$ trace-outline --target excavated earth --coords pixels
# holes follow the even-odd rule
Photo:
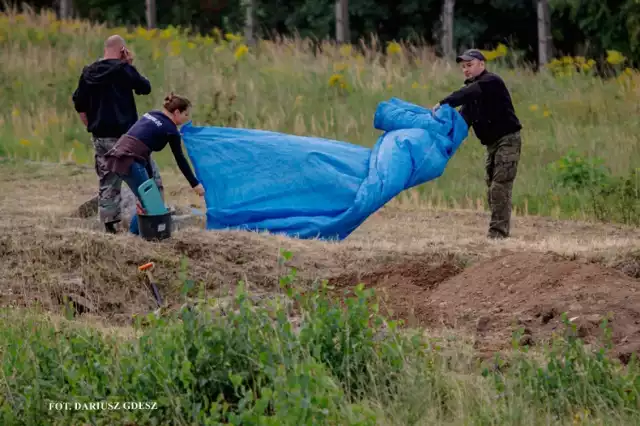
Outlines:
[[[278,281],[289,265],[298,269],[299,285],[307,285],[316,280],[328,279],[337,298],[360,282],[376,289],[382,310],[391,317],[403,319],[407,325],[438,329],[455,329],[471,334],[479,351],[486,353],[510,347],[515,331],[522,344],[543,345],[555,333],[564,333],[563,317],[572,322],[578,335],[591,344],[602,337],[601,325],[605,319],[612,326],[615,354],[625,362],[640,346],[640,229],[620,226],[560,221],[522,216],[514,218],[514,236],[510,240],[494,242],[485,240],[486,213],[472,210],[445,212],[396,200],[377,213],[344,242],[305,241],[257,233],[204,231],[202,219],[186,215],[192,206],[202,207],[177,176],[166,185],[168,195],[187,217],[169,241],[149,242],[126,234],[110,235],[101,231],[91,202],[77,208],[93,196],[91,170],[69,167],[17,171],[10,166],[0,176],[0,306],[39,306],[48,311],[60,312],[65,297],[73,301],[80,315],[98,317],[111,324],[130,325],[133,315],[154,310],[154,300],[136,267],[150,261],[155,263],[154,275],[161,293],[170,307],[184,303],[180,291],[188,280],[204,288],[207,297],[226,297],[239,280],[246,282],[250,291],[259,296],[278,292]],[[292,251],[293,257],[283,266],[279,255],[281,249]]]

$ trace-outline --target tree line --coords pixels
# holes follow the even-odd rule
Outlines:
[[[251,37],[269,38],[275,35],[296,35],[318,39],[336,39],[341,42],[357,43],[361,38],[368,39],[374,34],[381,43],[395,40],[437,46],[439,55],[449,55],[468,47],[492,49],[500,42],[519,52],[524,61],[544,65],[551,57],[568,56],[583,56],[596,59],[605,58],[607,50],[616,50],[628,57],[633,66],[640,58],[640,2],[635,0],[354,0],[27,0],[18,2],[38,10],[42,8],[55,9],[64,17],[75,17],[117,25],[139,25],[151,27],[182,26],[206,33],[216,27],[226,32],[243,33]]]

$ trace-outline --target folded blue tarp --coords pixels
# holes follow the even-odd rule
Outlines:
[[[378,104],[374,119],[374,128],[384,131],[372,149],[344,142],[314,137],[306,137],[261,130],[217,127],[200,127],[187,123],[181,129],[185,146],[197,176],[205,188],[207,229],[237,229],[278,233],[300,238],[344,239],[377,210],[402,191],[439,177],[450,159],[468,134],[468,127],[459,113],[445,104],[435,112],[396,98]]]

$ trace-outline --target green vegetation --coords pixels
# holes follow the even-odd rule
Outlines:
[[[603,348],[586,349],[576,337],[575,325],[565,319],[566,331],[543,353],[533,356],[517,344],[507,360],[499,357],[483,363],[473,357],[473,351],[453,338],[429,338],[420,332],[408,330],[380,315],[374,294],[360,285],[340,303],[331,297],[330,283],[322,282],[305,291],[296,290],[296,269],[281,278],[279,297],[255,301],[239,283],[233,301],[199,299],[195,284],[185,281],[183,295],[199,302],[187,302],[180,310],[161,317],[153,313],[138,319],[130,336],[108,333],[69,322],[52,322],[37,315],[16,315],[17,311],[4,311],[0,318],[0,415],[3,424],[107,424],[133,422],[140,424],[231,424],[306,425],[317,424],[392,425],[445,424],[485,425],[602,424],[636,424],[640,419],[640,379],[635,359],[624,367],[606,357],[608,327],[603,322]],[[127,410],[125,402],[146,403],[145,409]],[[91,409],[89,404],[99,402],[118,409]],[[283,252],[283,260],[290,259],[291,253]]]
[[[386,55],[369,49],[362,54],[348,46],[339,48],[326,44],[316,57],[307,41],[264,42],[250,50],[238,35],[213,32],[211,36],[190,36],[174,28],[149,31],[143,28],[128,31],[124,28],[110,29],[78,21],[60,22],[51,15],[0,15],[0,56],[4,69],[0,84],[9,107],[0,111],[0,155],[37,160],[93,162],[91,141],[74,110],[70,99],[83,65],[100,57],[104,37],[115,32],[125,35],[136,55],[135,64],[152,81],[153,95],[137,98],[140,112],[158,107],[169,89],[187,95],[195,102],[194,123],[257,128],[337,139],[372,147],[380,134],[371,126],[377,102],[394,96],[429,107],[460,86],[463,79],[458,70],[436,59],[429,50],[392,43],[386,47]],[[637,223],[640,195],[636,169],[640,163],[640,122],[636,109],[638,74],[625,67],[624,58],[614,54],[610,61],[620,76],[607,80],[592,77],[592,62],[584,58],[568,58],[551,63],[550,72],[536,75],[522,68],[506,68],[513,56],[504,45],[492,51],[489,66],[503,76],[511,90],[523,126],[523,154],[514,190],[516,212],[582,219],[591,217]],[[474,208],[485,199],[483,148],[472,134],[453,158],[443,176],[418,188],[422,200],[442,206]],[[594,208],[594,182],[578,187],[563,186],[550,166],[571,153],[576,152],[582,159],[601,158],[611,176],[626,181],[626,189],[607,195],[610,205],[625,204],[625,213],[599,214],[600,207]],[[169,152],[158,156],[161,166],[172,166]]]
[[[623,53],[637,62],[640,57],[638,38],[640,31],[640,4],[635,0],[547,0],[549,11],[550,34],[555,56],[574,55],[605,57],[605,50],[613,49]],[[475,0],[455,2],[454,12],[453,41],[457,51],[470,47],[491,48],[501,42],[518,51],[518,57],[531,62],[537,61],[537,1],[525,0]],[[441,16],[444,0],[351,0],[348,4],[351,43],[359,44],[362,38],[369,42],[372,33],[381,45],[394,40],[409,40],[437,46],[441,35]],[[323,40],[335,38],[335,0],[280,0],[276,2],[256,0],[254,4],[259,36],[270,38],[282,34]],[[246,17],[245,7],[250,1],[206,0],[155,0],[157,24],[161,29],[170,26],[192,27],[206,33],[216,27],[225,32],[242,32]],[[146,25],[145,0],[70,0],[77,17],[114,25]],[[14,4],[39,9],[58,7],[59,0],[28,0]]]

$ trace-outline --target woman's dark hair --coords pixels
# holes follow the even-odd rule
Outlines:
[[[191,102],[187,98],[182,96],[176,95],[172,92],[166,96],[164,100],[163,106],[168,112],[172,113],[176,110],[183,112],[191,106]]]

